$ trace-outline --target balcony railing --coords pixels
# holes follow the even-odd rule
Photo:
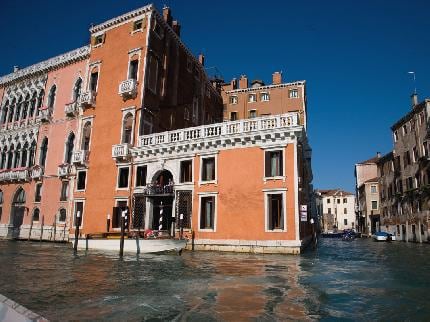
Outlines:
[[[15,181],[29,181],[30,179],[28,168],[14,168],[16,169],[2,170],[0,173],[0,182],[3,182],[8,181],[6,182]]]
[[[76,115],[77,111],[77,102],[72,102],[65,105],[65,112],[66,116],[72,117]]]
[[[70,175],[71,173],[71,169],[72,169],[71,165],[67,164],[62,164],[58,166],[58,168],[57,172],[59,177],[66,177]]]
[[[173,182],[172,184],[164,185],[160,185],[155,183],[153,184],[148,184],[145,186],[143,194],[146,195],[169,195],[173,194],[174,188]]]
[[[50,120],[51,116],[51,110],[46,106],[39,108],[39,113],[38,118],[43,122],[48,122]]]
[[[78,151],[74,151],[72,157],[72,162],[75,164],[85,164],[85,163],[88,159],[88,151],[84,150],[76,150]]]
[[[79,105],[84,108],[90,107],[95,105],[96,93],[92,91],[88,91],[81,94],[79,98]]]
[[[42,178],[44,171],[43,167],[39,166],[36,166],[32,168],[30,172],[30,175],[32,179],[37,180]]]
[[[226,122],[195,127],[178,130],[140,136],[138,142],[138,147],[144,147],[162,144],[175,143],[195,140],[199,139],[212,138],[235,135],[254,132],[259,132],[276,129],[295,127],[300,125],[298,113],[288,113],[286,114],[234,121],[230,121]]]
[[[126,80],[121,82],[119,86],[119,95],[120,95],[124,97],[132,97],[136,95],[137,93],[137,81],[134,79],[128,79]]]
[[[123,159],[127,158],[130,154],[130,149],[129,151],[130,145],[131,144],[125,143],[121,144],[113,145],[112,148],[112,158],[117,159]]]

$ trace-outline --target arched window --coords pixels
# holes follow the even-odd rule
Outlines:
[[[81,93],[82,87],[82,79],[79,77],[76,81],[73,90],[73,102],[79,101],[78,100],[79,98]]]
[[[9,109],[8,122],[12,122],[13,121],[14,111],[15,106],[16,102],[16,101],[14,98],[11,102]]]
[[[122,143],[131,143],[132,136],[133,122],[133,115],[130,113],[129,113],[124,117],[123,124]]]
[[[67,214],[66,209],[62,208],[59,210],[59,214],[58,221],[61,222],[65,222],[66,220],[66,218]]]
[[[13,168],[18,168],[20,166],[21,160],[21,144],[18,144],[15,152],[15,156],[14,161]]]
[[[67,141],[66,144],[65,163],[70,164],[71,164],[73,151],[74,149],[74,144],[75,136],[73,132],[71,133],[70,133]]]
[[[32,218],[33,222],[38,222],[40,218],[40,210],[37,208],[35,208],[33,212],[33,214]]]
[[[36,147],[36,143],[37,142],[33,141],[30,148],[29,155],[29,167],[31,167],[35,165],[35,161]]]
[[[43,167],[45,166],[47,153],[48,147],[48,138],[45,137],[42,142],[40,153],[39,165]]]
[[[12,168],[12,164],[14,152],[15,148],[14,150],[14,146],[13,143],[10,147],[10,148],[8,152],[7,167],[5,168],[10,169]]]
[[[55,102],[56,92],[56,85],[53,85],[50,90],[48,98],[48,108],[52,110],[54,106]]]
[[[37,92],[34,92],[31,99],[30,105],[29,116],[32,117],[34,116],[35,110],[37,103]]]
[[[22,152],[21,163],[21,167],[25,167],[27,166],[27,162],[29,150],[28,148],[29,146],[27,142],[26,142],[23,147]]]
[[[14,205],[19,204],[24,204],[26,202],[25,191],[20,187],[17,192],[16,192],[14,197],[13,202]]]
[[[22,119],[26,119],[28,114],[28,110],[30,105],[30,94],[27,94],[25,100],[23,104]]]
[[[2,124],[6,123],[7,113],[9,106],[9,102],[7,99],[2,109],[1,122]]]
[[[40,109],[43,103],[44,94],[44,90],[41,90],[39,93],[37,103],[37,109]]]
[[[91,122],[86,122],[83,128],[82,135],[82,142],[81,146],[82,150],[86,150],[87,151],[89,150],[91,134]]]
[[[23,100],[22,96],[20,96],[16,105],[15,117],[14,120],[17,121],[19,120],[20,116],[20,114],[23,102],[21,101]]]
[[[4,200],[3,196],[3,192],[4,191],[0,190],[0,207],[3,203],[3,198]]]

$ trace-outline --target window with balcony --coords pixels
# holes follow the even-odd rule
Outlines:
[[[118,170],[118,183],[117,187],[120,188],[128,188],[129,184],[129,167],[120,167]]]
[[[216,197],[214,196],[200,196],[200,217],[199,215],[200,223],[199,228],[202,230],[214,230],[215,224],[215,207]]]
[[[129,62],[129,66],[128,79],[132,79],[137,80],[138,74],[138,59],[134,59]]]
[[[21,162],[20,157],[21,159],[21,154],[22,150],[21,145],[22,144],[18,143],[15,153],[13,165],[13,168],[17,168],[19,167]]]
[[[248,116],[249,118],[253,118],[257,117],[257,111],[255,110],[249,110],[248,112]]]
[[[86,186],[86,177],[87,173],[86,170],[81,170],[83,171],[78,171],[77,176],[77,191],[81,191],[85,190]]]
[[[283,155],[282,150],[275,150],[273,151],[265,151],[265,177],[270,178],[275,177],[279,177],[283,176]]]
[[[289,94],[289,98],[298,98],[298,90],[296,89],[290,89],[288,93]]]
[[[146,186],[147,167],[145,166],[137,166],[136,169],[136,187],[141,187]]]
[[[30,147],[29,154],[29,167],[31,167],[35,165],[36,146],[36,143],[37,142],[33,141]]]
[[[41,195],[42,185],[43,184],[40,183],[36,184],[35,189],[35,197],[34,201],[37,202],[41,202]]]
[[[99,74],[98,71],[93,71],[90,76],[90,80],[89,87],[90,91],[96,92],[97,91],[98,81]]]
[[[185,160],[180,162],[180,182],[183,183],[188,183],[193,181],[192,174],[192,160]]]
[[[49,138],[45,137],[42,142],[40,153],[39,165],[43,167],[45,167],[46,160],[47,156],[48,148],[48,139]]]
[[[48,98],[48,102],[47,104],[48,108],[52,110],[54,107],[56,95],[56,85],[53,85],[50,90],[49,93]]]
[[[33,94],[30,102],[29,117],[31,117],[31,119],[34,115],[37,103],[37,92],[33,92]]]
[[[9,123],[13,121],[14,113],[15,109],[16,99],[14,98],[11,102],[9,109],[8,120]]]
[[[61,191],[60,196],[60,201],[67,201],[68,197],[69,182],[67,181],[62,181]]]
[[[256,94],[252,93],[253,94],[249,94],[248,97],[248,102],[251,103],[255,102],[257,101],[257,97]]]
[[[204,182],[211,181],[215,181],[216,179],[216,162],[215,157],[206,157],[201,159],[201,164],[202,162],[201,169],[201,181]]]
[[[30,101],[30,96],[31,95],[27,94],[25,100],[23,104],[23,109],[21,119],[26,119],[29,111]]]
[[[75,84],[73,88],[72,98],[73,102],[74,102],[78,101],[82,91],[82,79],[80,77],[76,80]]]
[[[19,120],[22,104],[23,99],[22,96],[20,96],[16,105],[15,115],[14,120],[17,121]]]
[[[83,222],[83,218],[84,212],[83,214],[84,206],[84,202],[80,201],[75,201],[74,207],[73,226],[73,227],[77,227],[75,226],[78,225],[81,227]],[[79,222],[77,221],[78,217],[78,212],[79,214]]]
[[[123,120],[123,124],[122,143],[124,143],[131,144],[132,140],[133,122],[133,116],[131,113],[127,113]]]
[[[72,163],[72,157],[74,148],[74,144],[75,136],[73,132],[71,132],[68,137],[66,144],[65,159],[65,163],[70,164]]]
[[[66,209],[62,208],[61,208],[59,212],[58,219],[58,221],[62,223],[66,222],[67,214],[67,213]]]
[[[2,109],[1,122],[3,124],[7,123],[6,122],[8,109],[9,109],[9,102],[7,99]]]
[[[232,104],[237,104],[238,102],[238,97],[234,95],[235,96],[230,96],[229,99],[229,103]]]
[[[271,193],[266,195],[267,201],[267,208],[266,213],[267,219],[267,226],[268,230],[284,230],[284,216],[283,193]]]
[[[32,219],[33,222],[39,222],[40,218],[40,210],[37,208],[35,208],[33,212]]]
[[[89,151],[90,147],[91,133],[91,122],[87,121],[84,126],[83,128],[82,135],[81,149],[85,151]]]
[[[237,114],[239,113],[235,112],[231,112],[230,115],[230,121],[236,121],[238,118]]]

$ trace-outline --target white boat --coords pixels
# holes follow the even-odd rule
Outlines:
[[[124,252],[133,253],[157,253],[173,251],[179,252],[186,247],[187,240],[185,239],[162,238],[146,239],[126,238],[124,241]],[[119,252],[120,248],[120,239],[98,238],[90,239],[80,238],[78,241],[78,249],[83,250],[115,251]]]
[[[395,240],[395,236],[390,233],[386,232],[377,232],[372,236],[375,241],[390,241]]]

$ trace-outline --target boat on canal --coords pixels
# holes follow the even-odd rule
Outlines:
[[[382,232],[377,232],[371,237],[375,240],[373,241],[390,241],[395,240],[395,236],[393,234],[386,232],[384,232],[380,231]]]

